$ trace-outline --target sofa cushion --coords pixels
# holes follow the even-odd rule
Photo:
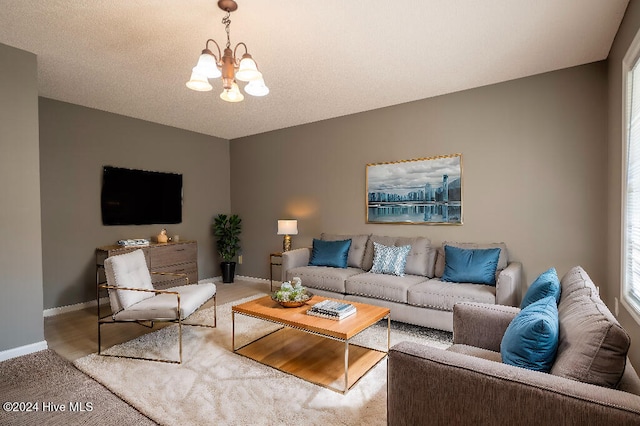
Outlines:
[[[630,340],[628,335],[598,296],[598,291],[586,272],[579,266],[571,269],[561,280],[561,294],[558,306],[560,327],[558,353],[550,374],[592,384],[615,388],[618,384],[625,369]]]
[[[410,245],[398,247],[392,246],[387,246],[374,242],[374,261],[370,272],[380,274],[388,274],[400,276],[404,276],[405,267],[407,260],[407,255],[411,249]]]
[[[499,248],[501,249],[496,271],[496,275],[505,268],[507,267],[509,259],[506,244],[502,242],[498,243],[477,243],[455,242],[451,242],[445,241],[437,250],[437,254],[434,275],[436,277],[442,277],[445,266],[445,259],[444,246],[447,245],[454,247],[470,249],[480,249]]]
[[[555,268],[552,267],[538,276],[528,289],[521,303],[521,309],[539,300],[548,296],[553,296],[558,304],[560,297],[560,282]]]
[[[521,310],[511,322],[504,333],[500,347],[500,351],[503,363],[536,371],[549,372],[553,364],[557,352],[559,328],[558,319],[558,311],[555,296],[549,296],[532,303]]]
[[[347,278],[345,285],[347,294],[369,297],[401,303],[407,303],[407,292],[409,288],[425,280],[425,276],[405,275],[402,277],[391,275],[384,275],[368,272]]]
[[[444,246],[445,256],[445,269],[442,277],[442,281],[453,282],[464,282],[478,284],[496,285],[496,271],[501,248],[479,249],[467,249],[450,246]]]
[[[363,259],[369,235],[365,234],[361,235],[341,235],[322,233],[320,238],[325,241],[337,241],[350,239],[352,242],[349,251],[347,261],[347,266],[357,268],[362,268]]]
[[[498,352],[474,346],[463,344],[454,344],[445,350],[452,352],[463,354],[496,362],[501,363],[502,361],[501,354]]]
[[[349,267],[343,268],[308,266],[303,266],[290,269],[286,272],[286,277],[289,281],[294,277],[298,277],[302,280],[302,285],[309,288],[315,288],[323,290],[341,293],[345,293],[345,280],[349,277],[359,274],[363,274],[362,269]]]
[[[313,241],[313,246],[309,262],[309,266],[324,266],[342,268],[346,268],[349,248],[352,240],[328,241],[319,240],[314,238]]]
[[[366,249],[362,265],[362,269],[369,272],[373,265],[374,251],[373,241],[387,246],[401,246],[410,245],[411,249],[407,257],[407,262],[405,268],[405,274],[420,275],[430,278],[434,276],[436,254],[436,250],[432,247],[429,239],[425,237],[394,237],[371,235],[367,243]]]
[[[496,289],[494,286],[465,283],[458,283],[454,284],[442,281],[435,278],[415,285],[409,288],[407,296],[407,303],[414,306],[425,307],[448,311],[452,311],[455,304],[459,302],[473,302],[495,304],[495,299]]]

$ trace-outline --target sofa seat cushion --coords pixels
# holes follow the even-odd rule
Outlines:
[[[499,352],[493,351],[486,349],[468,345],[462,344],[454,344],[445,350],[458,353],[488,360],[500,363],[502,362],[501,354]]]
[[[363,274],[352,276],[346,280],[346,293],[352,295],[356,295],[402,303],[407,303],[407,290],[417,284],[425,280],[424,276],[409,275],[399,276],[370,273],[363,273]]]
[[[495,298],[496,290],[495,286],[466,283],[456,283],[444,282],[439,279],[434,278],[411,287],[408,291],[407,299],[407,303],[411,305],[448,311],[452,311],[455,304],[459,302],[473,302],[495,304]]]
[[[550,372],[551,374],[596,385],[614,388],[618,385],[625,369],[630,340],[629,336],[599,297],[597,289],[585,271],[580,267],[574,267],[561,279],[561,294],[558,306],[559,320],[559,342],[556,360]]]
[[[349,267],[345,268],[338,268],[319,266],[304,266],[293,268],[287,271],[287,280],[291,280],[294,277],[299,277],[304,287],[321,289],[323,290],[341,293],[345,293],[345,280],[353,275],[363,274],[362,269]]]
[[[367,243],[362,266],[365,271],[370,271],[373,265],[374,253],[374,247],[373,242],[387,246],[394,246],[398,247],[410,245],[412,249],[408,252],[405,268],[405,274],[419,275],[431,278],[434,276],[436,255],[436,249],[432,247],[429,239],[425,237],[394,237],[371,235]]]

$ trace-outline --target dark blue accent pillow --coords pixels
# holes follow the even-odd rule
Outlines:
[[[551,370],[557,352],[559,333],[559,327],[557,303],[554,296],[549,296],[526,306],[511,322],[502,338],[500,349],[503,363],[536,371],[547,372]]]
[[[315,239],[313,239],[313,246],[309,266],[324,266],[342,268],[346,268],[349,249],[351,245],[351,239],[335,241],[326,241]]]
[[[444,246],[445,256],[445,268],[441,280],[449,282],[468,283],[495,285],[496,281],[495,276],[501,248],[479,249],[465,249],[446,245]]]
[[[521,303],[521,309],[523,309],[532,303],[548,296],[552,296],[556,299],[556,305],[560,301],[561,287],[556,269],[552,267],[540,275],[531,285],[528,289]]]

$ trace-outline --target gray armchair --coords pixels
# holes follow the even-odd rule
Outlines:
[[[160,290],[153,287],[150,273],[142,250],[136,250],[132,252],[107,258],[104,265],[107,284],[99,285],[97,295],[99,299],[100,288],[108,290],[111,311],[111,315],[101,316],[99,300],[98,300],[98,354],[108,356],[117,356],[102,352],[102,336],[101,329],[103,325],[119,323],[135,323],[151,327],[157,322],[172,322],[178,325],[179,354],[177,360],[162,358],[153,358],[138,356],[120,356],[128,358],[175,363],[182,363],[182,325],[187,325],[214,328],[216,324],[216,312],[215,307],[216,285],[211,283],[190,284],[187,276],[183,274],[171,274],[182,276],[185,281],[185,285]],[[189,317],[211,298],[214,298],[214,312],[212,324],[185,322]]]
[[[520,309],[495,305],[465,303],[454,305],[454,343],[447,351],[409,342],[401,342],[390,349],[388,367],[388,424],[392,426],[421,424],[492,425],[529,425],[552,424],[575,425],[640,425],[640,379],[626,357],[625,347],[615,348],[616,340],[626,334],[594,292],[586,273],[578,267],[569,272],[562,282],[562,297],[559,305],[560,343],[554,366],[549,374],[501,363],[500,344],[503,334]],[[598,376],[608,378],[618,367],[621,377],[614,388],[594,384]],[[585,380],[573,379],[565,361],[585,374]],[[601,372],[584,370],[604,363],[609,363]],[[584,342],[591,335],[596,342]],[[621,354],[622,363],[615,360]],[[587,363],[581,358],[588,354]]]

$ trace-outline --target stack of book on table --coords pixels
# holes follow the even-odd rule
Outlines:
[[[356,309],[354,305],[337,301],[329,300],[324,300],[318,303],[317,303],[307,310],[307,314],[309,315],[336,320],[340,320],[356,313]]]

